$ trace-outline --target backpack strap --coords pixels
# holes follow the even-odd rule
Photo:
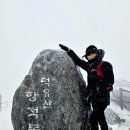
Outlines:
[[[102,78],[104,78],[104,75],[100,68],[100,67],[104,62],[102,59],[97,66],[96,69],[97,75],[101,77]]]

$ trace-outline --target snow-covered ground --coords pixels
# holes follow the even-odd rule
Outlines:
[[[129,128],[125,126],[114,125],[110,127],[112,127],[112,130],[129,130]]]
[[[110,127],[114,128],[111,130],[129,130],[130,126],[130,111],[124,110],[126,109],[122,110],[119,108],[121,107],[119,107],[111,101],[111,105],[107,108],[110,108],[119,115],[121,119],[125,119],[127,121],[120,123],[122,124],[111,125]],[[3,109],[2,110],[1,112],[0,110],[0,130],[13,130],[13,127],[11,121],[11,105],[10,107]]]
[[[113,130],[129,130],[130,126],[130,111],[128,111],[125,109],[121,110],[121,108],[115,104],[115,103],[111,101],[111,105],[107,108],[111,108],[114,112],[116,112],[118,116],[122,119],[125,119],[125,122],[121,122],[121,124],[111,125],[110,126],[111,128],[112,126]]]
[[[9,108],[5,108],[3,111],[3,108],[1,112],[0,110],[0,130],[13,130],[13,129],[11,121],[11,107],[7,107]]]

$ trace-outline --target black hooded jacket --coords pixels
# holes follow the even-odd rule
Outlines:
[[[100,69],[102,72],[104,77],[102,79],[101,77],[97,75],[96,71],[91,71],[95,69],[96,69],[97,66],[103,58],[104,56],[104,51],[101,49],[100,48],[99,54],[96,58],[87,62],[81,59],[77,56],[73,50],[69,50],[68,53],[69,56],[73,59],[74,63],[86,71],[87,71],[88,76],[87,78],[88,84],[87,89],[87,93],[86,93],[88,97],[88,91],[90,95],[90,93],[91,93],[93,100],[99,102],[105,102],[103,103],[107,102],[109,105],[110,99],[110,94],[108,90],[107,91],[107,87],[114,84],[114,79],[113,68],[111,64],[109,62],[105,61],[101,64]]]

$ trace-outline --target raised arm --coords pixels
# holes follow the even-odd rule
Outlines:
[[[82,68],[82,69],[87,70],[88,66],[87,68],[87,62],[83,60],[80,59],[74,51],[65,46],[61,44],[58,45],[62,48],[60,49],[62,49],[67,52],[70,57],[71,57],[75,64]]]

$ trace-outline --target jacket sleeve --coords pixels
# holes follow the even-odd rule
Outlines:
[[[69,56],[71,57],[75,64],[82,68],[82,69],[87,70],[87,62],[83,60],[80,59],[73,50],[69,50],[68,53]]]
[[[114,83],[114,76],[113,69],[112,65],[108,62],[104,62],[104,64],[102,64],[101,69],[104,75],[104,76],[103,80],[106,85],[113,85]]]

